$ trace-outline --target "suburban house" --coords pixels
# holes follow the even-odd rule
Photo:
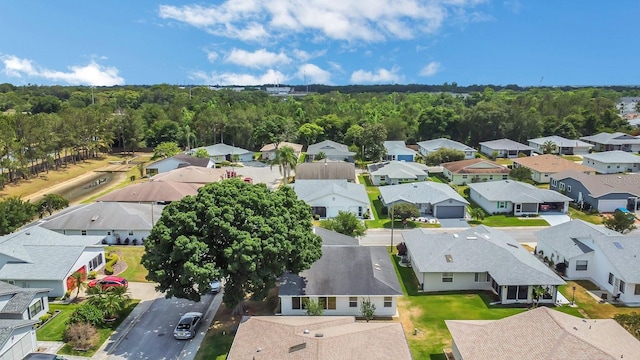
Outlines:
[[[354,158],[355,152],[349,151],[347,145],[341,144],[330,140],[326,140],[315,144],[309,145],[306,154],[306,161],[310,162],[318,159],[318,154],[323,153],[325,158],[329,160],[352,162],[354,162]]]
[[[595,209],[600,212],[612,212],[619,208],[626,208],[632,211],[636,211],[640,210],[640,175],[636,174],[598,175],[588,175],[580,172],[572,171],[558,173],[553,175],[550,184],[550,189],[563,193],[571,198],[582,207],[589,207]]]
[[[375,316],[382,317],[397,316],[397,298],[403,294],[386,246],[360,246],[356,239],[324,229],[316,227],[313,231],[323,238],[322,257],[312,264],[310,268],[298,274],[288,272],[281,276],[279,287],[280,315],[306,315],[306,302],[310,300],[319,301],[323,306],[325,315],[342,315],[361,316],[360,307],[363,301],[371,301],[376,307]]]
[[[209,158],[199,158],[186,154],[178,154],[171,157],[159,160],[147,166],[146,167],[146,173],[149,177],[157,174],[166,172],[187,166],[192,166],[206,168],[215,167],[215,163]]]
[[[588,154],[589,152],[594,146],[584,141],[567,139],[563,137],[553,135],[555,136],[550,136],[528,140],[529,146],[533,148],[536,153],[540,154],[544,154],[544,149],[545,143],[550,142],[556,145],[556,150],[552,153],[560,155],[579,155]]]
[[[233,161],[246,162],[253,161],[253,152],[245,149],[229,145],[222,143],[217,144],[204,147],[195,148],[189,151],[190,154],[194,154],[200,149],[204,149],[208,154],[211,159],[215,162]]]
[[[595,146],[593,150],[598,151],[610,151],[617,150],[635,153],[640,153],[640,138],[620,132],[610,133],[602,132],[596,135],[581,137],[580,139]]]
[[[226,359],[231,360],[262,359],[297,359],[320,360],[349,359],[380,359],[411,360],[412,358],[402,325],[397,322],[356,322],[354,316],[254,316],[242,318],[239,325]]]
[[[622,97],[617,104],[617,107],[620,112],[621,115],[628,114],[634,114],[638,113],[637,108],[639,100],[640,102],[640,97]]]
[[[39,318],[49,311],[48,298],[49,289],[37,288],[23,288],[0,281],[0,359],[21,359],[31,352],[36,351],[37,347],[36,334],[34,325],[39,322]]]
[[[97,236],[104,238],[103,244],[143,244],[144,239],[148,237],[154,224],[161,217],[164,206],[151,203],[94,202],[90,204],[74,206],[41,221],[39,226],[66,235]]]
[[[303,145],[294,143],[286,142],[282,142],[278,143],[273,143],[267,144],[260,149],[262,161],[263,160],[271,161],[275,159],[276,149],[284,147],[289,147],[293,149],[296,158],[299,158],[302,151]]]
[[[422,156],[426,156],[430,153],[437,151],[443,148],[453,149],[461,151],[465,153],[465,159],[470,159],[475,158],[476,150],[469,146],[456,141],[444,138],[435,139],[419,142],[417,143],[419,152]]]
[[[509,178],[510,169],[493,161],[477,158],[464,160],[445,163],[441,164],[443,168],[443,175],[452,183],[458,185],[463,185],[475,182],[488,181],[505,180]]]
[[[510,139],[503,138],[501,139],[483,142],[479,142],[480,148],[480,152],[490,157],[495,156],[499,158],[515,158],[522,155],[531,156],[534,148],[517,142]]]
[[[497,301],[502,304],[522,303],[529,304],[535,302],[533,288],[540,285],[547,291],[539,302],[555,304],[557,296],[557,287],[566,283],[548,267],[507,234],[499,230],[482,225],[455,233],[444,233],[422,228],[415,229],[402,234],[407,250],[406,261],[410,263],[422,291],[428,292],[449,291],[464,291],[475,290],[492,292],[497,295]]]
[[[100,269],[104,264],[104,245],[100,245],[105,236],[68,236],[37,226],[31,226],[0,237],[0,280],[25,288],[41,288],[50,289],[49,296],[54,297],[61,297],[74,286],[71,277],[74,272],[86,273],[90,271]]]
[[[540,307],[498,320],[444,320],[452,338],[452,352],[455,360],[487,360],[539,359],[552,360],[575,359],[593,360],[640,359],[640,342],[613,319],[584,319],[545,307]],[[513,340],[517,338],[517,346],[513,345]]]
[[[205,185],[206,184],[223,180],[227,178],[227,170],[220,168],[207,168],[192,166],[187,166],[152,176],[149,181],[179,182],[180,183],[193,183]]]
[[[380,197],[384,206],[388,207],[402,203],[416,204],[421,214],[443,219],[465,219],[466,207],[469,203],[453,189],[448,184],[426,181],[424,182],[418,182],[380,187]]]
[[[353,213],[356,217],[361,218],[368,216],[370,204],[364,185],[349,182],[346,180],[296,180],[295,184],[291,184],[299,199],[302,200],[311,206],[312,214],[321,218],[332,218],[338,215],[339,211],[344,211]]]
[[[377,186],[384,185],[394,185],[405,182],[424,181],[428,179],[428,168],[426,165],[414,162],[394,161],[387,161],[367,165],[372,184]]]
[[[538,255],[553,261],[563,267],[568,279],[577,280],[590,280],[607,293],[616,298],[622,303],[629,305],[640,305],[640,268],[637,263],[640,258],[640,236],[624,236],[613,231],[578,220],[568,222],[539,231],[536,235],[538,239],[537,247]],[[564,270],[558,267],[559,272]]]
[[[384,141],[383,145],[386,151],[385,160],[390,161],[398,161],[413,162],[417,153],[416,151],[407,147],[405,141]]]
[[[609,151],[583,155],[583,165],[584,165],[594,168],[598,173],[605,174],[609,174],[631,172],[640,172],[640,156],[635,155],[625,151],[617,150]]]
[[[355,165],[352,163],[341,161],[323,161],[319,162],[308,162],[297,164],[295,171],[295,180],[346,180],[350,182],[354,182],[356,177]]]
[[[172,182],[168,181],[151,181],[130,185],[125,187],[111,192],[97,199],[98,202],[121,202],[144,203],[168,203],[180,200],[188,195],[196,195],[198,189],[205,185],[200,183]]]
[[[595,174],[596,170],[588,166],[582,165],[555,155],[549,154],[545,154],[543,155],[519,158],[513,159],[513,168],[524,167],[531,170],[531,179],[538,183],[549,183],[551,175],[560,172],[570,170],[581,172],[588,174]]]
[[[481,207],[489,214],[512,214],[516,216],[529,215],[535,215],[546,212],[563,213],[568,213],[569,203],[572,199],[558,192],[546,189],[539,188],[527,183],[510,180],[499,181],[472,183],[468,185],[470,190],[470,199],[477,203]]]

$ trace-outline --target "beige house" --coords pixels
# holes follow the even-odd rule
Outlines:
[[[550,183],[550,175],[560,172],[570,170],[576,171],[587,174],[595,174],[596,170],[590,167],[579,164],[565,159],[556,155],[548,154],[543,155],[518,158],[513,159],[513,167],[515,168],[522,167],[529,168],[532,174],[531,176],[534,181],[538,183]]]
[[[286,142],[281,142],[279,143],[271,143],[264,146],[260,149],[261,155],[262,160],[270,161],[275,159],[276,149],[285,147],[289,147],[293,149],[295,154],[296,158],[299,158],[302,151],[303,145],[294,143]]]
[[[509,175],[510,169],[493,161],[475,158],[475,159],[464,160],[446,163],[442,164],[443,170],[443,174],[452,184],[461,185],[478,182],[488,181],[507,180]]]

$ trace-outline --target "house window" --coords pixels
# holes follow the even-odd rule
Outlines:
[[[483,272],[479,273],[475,273],[475,282],[488,282],[488,277],[486,272]]]
[[[462,179],[467,179],[468,177],[468,175],[462,175]]]
[[[393,300],[392,297],[384,297],[384,307],[392,307]]]
[[[109,231],[108,230],[107,235],[111,235],[111,231]]]
[[[81,233],[81,235],[87,235],[87,231],[86,230],[82,230]]]
[[[588,260],[577,260],[576,263],[576,271],[586,271],[588,267]]]
[[[41,297],[37,302],[29,306],[29,318],[31,319],[35,317],[38,313],[42,311],[43,307],[43,300]]]
[[[571,186],[569,185],[567,185],[567,191],[570,192],[571,192]]]
[[[442,273],[442,282],[449,282],[449,283],[453,282],[453,273],[451,272],[446,272]]]
[[[508,179],[508,175],[503,175],[502,178],[503,180],[507,180]]]
[[[134,235],[134,231],[129,231],[129,235],[132,236]]]
[[[318,300],[323,309],[328,310],[335,310],[336,308],[336,298],[334,297],[319,297]]]
[[[292,309],[296,309],[297,310],[301,309],[301,298],[299,297],[292,297]]]
[[[559,189],[561,190],[565,190],[565,183],[561,182],[559,184]]]
[[[510,300],[515,300],[517,295],[517,286],[508,286],[507,289],[507,299]]]
[[[634,295],[640,295],[640,284],[635,284]]]
[[[624,281],[620,280],[619,289],[620,293],[624,293],[625,291],[625,287],[626,285]]]
[[[357,297],[349,297],[349,307],[353,308],[357,307],[358,302]]]
[[[551,185],[555,187],[556,185],[557,187],[557,181],[556,179],[552,179],[551,181]]]
[[[527,286],[519,286],[518,289],[518,296],[517,294],[518,300],[527,300],[528,298],[528,293],[529,287]]]
[[[102,254],[100,254],[95,257],[89,262],[89,269],[92,270],[96,269],[97,267],[103,263],[103,261]]]
[[[500,209],[506,208],[506,202],[498,201],[497,203],[497,207]]]
[[[613,285],[614,281],[614,275],[611,273],[609,273],[608,279],[608,283],[611,285]]]

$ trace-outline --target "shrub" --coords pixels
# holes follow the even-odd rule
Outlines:
[[[320,215],[318,214],[314,214],[313,216],[314,220],[319,221],[320,219]]]
[[[49,318],[51,318],[52,315],[48,313],[44,315],[39,318],[39,319],[41,322],[42,323],[46,322]]]
[[[105,274],[110,275],[114,273],[113,267],[117,262],[119,259],[118,255],[114,253],[109,253],[105,255],[107,262],[105,266]]]
[[[75,323],[70,325],[65,331],[64,336],[65,341],[75,350],[86,351],[96,344],[99,340],[99,335],[95,327],[88,323]]]
[[[82,323],[88,323],[94,326],[99,326],[103,324],[104,315],[102,311],[97,307],[89,303],[84,303],[77,308],[71,315],[67,323],[69,324]]]
[[[87,278],[90,280],[96,279],[97,275],[97,271],[93,270],[88,273]]]
[[[62,298],[65,299],[69,298],[71,294],[71,290],[67,290],[65,293],[64,297]]]

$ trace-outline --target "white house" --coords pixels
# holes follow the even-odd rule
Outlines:
[[[491,157],[495,155],[499,158],[515,158],[522,154],[527,156],[531,156],[533,149],[532,147],[519,143],[510,139],[502,139],[494,140],[479,143],[480,147],[480,151],[486,155]]]
[[[419,153],[424,156],[426,156],[430,153],[434,152],[443,148],[458,150],[464,152],[465,156],[465,159],[470,159],[474,158],[477,151],[469,146],[453,140],[444,138],[435,139],[419,142],[417,144],[419,147]]]
[[[422,228],[402,233],[407,249],[407,259],[411,265],[421,290],[426,292],[479,290],[493,292],[498,302],[502,304],[522,303],[529,304],[534,302],[534,287],[541,286],[547,291],[540,301],[542,303],[556,303],[557,287],[566,283],[561,278],[507,234],[496,229],[481,225],[455,233],[444,233]]]
[[[282,315],[306,315],[306,301],[311,300],[319,301],[324,307],[324,315],[344,315],[361,316],[360,307],[363,301],[371,301],[376,307],[375,315],[382,317],[397,316],[397,299],[403,294],[387,249],[383,246],[359,246],[357,240],[325,229],[315,228],[316,233],[323,238],[322,257],[313,264],[311,268],[298,274],[287,273],[282,276],[279,288],[279,295]]]
[[[164,205],[144,203],[97,202],[90,204],[75,206],[51,217],[41,220],[41,227],[66,235],[101,236],[104,244],[143,244],[144,239],[148,237],[154,224],[160,219]]]
[[[633,172],[635,173],[640,172],[640,156],[634,155],[628,152],[619,150],[612,151],[608,151],[583,155],[583,160],[582,164],[594,168],[599,174],[609,174],[629,172]]]
[[[348,146],[334,141],[328,140],[324,140],[324,141],[314,144],[309,145],[306,152],[306,161],[310,162],[318,159],[318,154],[323,153],[326,159],[339,161],[354,162],[354,158],[355,152],[349,151]]]
[[[147,166],[146,167],[146,173],[149,177],[157,174],[166,172],[187,166],[192,166],[206,168],[210,168],[215,167],[215,163],[209,158],[199,158],[186,154],[178,154],[171,157],[159,160]]]
[[[610,133],[602,132],[595,135],[582,137],[580,138],[584,141],[594,145],[594,151],[610,151],[617,150],[635,153],[640,153],[640,138],[620,132]]]
[[[299,198],[311,206],[313,215],[317,215],[321,218],[332,218],[338,215],[339,211],[345,211],[353,213],[356,217],[361,218],[368,216],[370,204],[364,185],[362,184],[351,183],[346,180],[298,180],[291,185]]]
[[[631,305],[640,305],[640,241],[640,236],[625,236],[600,226],[593,225],[580,220],[573,220],[568,222],[539,231],[536,235],[538,240],[537,247],[538,255],[553,261],[563,267],[567,278],[576,280],[585,279],[591,281],[613,296],[619,296],[619,302]]]
[[[387,161],[367,165],[372,184],[378,186],[383,184],[388,185],[394,185],[405,182],[424,181],[428,179],[428,167],[423,164],[413,162],[397,161]]]
[[[229,145],[222,143],[217,144],[204,147],[195,148],[189,151],[189,154],[195,154],[199,149],[203,149],[207,152],[209,156],[214,162],[233,161],[236,159],[241,162],[248,162],[253,160],[253,152],[245,149]]]
[[[540,307],[498,320],[444,320],[452,338],[452,352],[455,360],[495,360],[532,359],[558,360],[567,359],[640,360],[640,342],[628,331],[612,319],[586,319],[566,314],[548,307]],[[518,345],[513,345],[516,338]]]
[[[379,188],[381,193],[380,197],[383,204],[387,207],[402,203],[415,204],[423,215],[430,215],[442,219],[465,219],[466,207],[469,203],[460,195],[447,184],[440,183],[429,181],[385,186]]]
[[[509,179],[510,169],[493,161],[484,159],[477,158],[451,162],[441,164],[443,168],[443,175],[452,183],[458,185],[463,185],[475,182],[504,180]]]
[[[386,151],[385,160],[390,161],[398,161],[413,162],[417,153],[417,152],[407,147],[405,141],[384,141],[383,145]]]
[[[534,215],[546,212],[567,213],[569,208],[568,204],[572,199],[558,192],[546,189],[539,188],[527,183],[510,180],[502,180],[504,181],[485,182],[473,183],[469,184],[470,192],[470,199],[477,203],[481,207],[489,214],[512,214],[516,216],[527,215]]]
[[[39,318],[49,311],[48,295],[49,289],[29,288],[22,288],[0,281],[0,359],[21,359],[29,353],[37,350],[36,332],[34,325],[39,322]]]
[[[550,136],[533,139],[529,139],[528,142],[529,146],[533,148],[536,153],[540,154],[544,154],[544,143],[550,142],[556,145],[556,150],[552,153],[562,155],[579,155],[588,154],[590,150],[595,146],[580,140],[575,140],[567,139],[563,137],[553,135],[555,136]]]
[[[50,288],[49,297],[62,297],[66,291],[72,288],[71,275],[76,272],[87,273],[101,268],[105,265],[104,246],[100,244],[104,236],[68,236],[37,226],[24,228],[11,234],[0,236],[0,280],[25,288]]]
[[[282,142],[278,143],[273,143],[267,144],[260,149],[261,154],[261,158],[264,160],[270,161],[275,159],[276,149],[287,147],[292,148],[297,159],[299,158],[302,151],[303,145],[294,143],[286,142]]]

